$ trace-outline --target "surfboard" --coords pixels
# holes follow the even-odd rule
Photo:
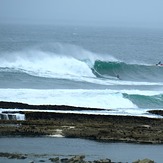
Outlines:
[[[160,60],[156,65],[157,66],[163,66],[163,62],[162,64]]]

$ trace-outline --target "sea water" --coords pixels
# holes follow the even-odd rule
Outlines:
[[[111,114],[151,116],[147,112],[147,110],[162,109],[163,103],[163,68],[155,65],[162,60],[163,48],[163,31],[159,29],[114,28],[108,27],[61,26],[29,25],[1,25],[0,28],[0,91],[0,101],[6,101],[21,102],[31,104],[52,104],[77,106],[112,109]]]
[[[47,137],[27,138],[26,137],[22,138],[14,138],[1,138],[0,141],[1,147],[0,152],[15,153],[22,154],[28,154],[28,158],[24,160],[17,160],[4,158],[0,158],[0,161],[3,161],[7,163],[10,163],[15,161],[23,163],[28,162],[31,160],[35,160],[35,162],[39,162],[39,160],[45,160],[47,163],[49,158],[53,157],[53,158],[58,156],[61,158],[69,158],[75,155],[84,155],[86,156],[85,160],[97,160],[109,158],[114,162],[126,162],[131,163],[139,159],[143,159],[148,158],[158,163],[162,163],[162,157],[163,145],[142,145],[138,144],[118,143],[107,143],[99,142],[88,140],[81,139],[63,138],[51,138]]]
[[[80,113],[95,114],[106,114],[157,117],[148,113],[148,110],[162,109],[163,103],[163,68],[155,65],[162,60],[163,48],[163,31],[159,29],[114,28],[108,27],[57,26],[33,25],[4,25],[0,24],[0,101],[4,101],[21,102],[31,104],[51,104],[77,106],[89,107],[107,109],[100,111],[80,111]],[[121,143],[103,143],[80,139],[48,138],[0,138],[0,152],[9,152],[45,154],[49,156],[56,157],[52,154],[64,155],[85,154],[88,159],[94,159],[109,158],[115,161],[131,162],[138,159],[143,159],[147,157],[154,160],[159,163],[162,162],[163,145],[141,145]],[[23,162],[23,160],[9,160],[4,158],[0,158],[0,162]],[[33,160],[40,161],[32,156],[28,161]],[[18,119],[24,119],[23,115],[18,115]],[[5,109],[0,109],[1,113]],[[43,160],[48,158],[39,158]]]

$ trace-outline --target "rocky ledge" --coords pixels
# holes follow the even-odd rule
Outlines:
[[[0,108],[10,109],[17,108],[24,110],[22,109],[28,109],[43,110],[74,110],[78,111],[83,110],[106,110],[104,109],[94,108],[78,107],[71,106],[61,105],[31,105],[23,103],[15,102],[10,102],[0,101]]]
[[[48,158],[47,156],[46,160],[43,156],[45,156],[46,155],[41,156],[43,155],[34,155],[34,153],[31,157],[31,154],[27,154],[11,153],[6,153],[0,152],[0,157],[4,157],[10,159],[27,159],[28,157],[33,158],[33,159],[34,160],[30,161],[30,163],[35,163],[35,161],[32,161],[35,160],[38,158],[39,158],[38,162],[47,162],[49,160],[54,163],[115,163],[117,162],[114,162],[110,159],[106,158],[106,159],[95,160],[91,161],[86,161],[85,159],[85,155],[78,155],[71,157],[65,157],[60,158],[59,156],[55,157],[52,157]],[[154,163],[154,161],[149,159],[144,159],[142,160],[138,160],[131,162],[134,163]],[[123,162],[119,162],[117,163],[122,163]],[[41,158],[43,157],[43,159]]]
[[[43,135],[60,136],[76,138],[83,138],[96,140],[101,141],[120,141],[124,142],[145,143],[163,143],[163,119],[157,119],[141,117],[123,116],[99,115],[76,114],[64,113],[59,113],[37,112],[24,112],[26,119],[25,121],[21,121],[11,120],[12,121],[4,120],[0,120],[0,136],[11,136],[9,135],[15,136],[19,135],[24,136],[41,136]]]
[[[33,112],[27,112],[22,109],[21,113],[25,114],[26,119],[25,121],[9,120],[0,120],[0,136],[41,136],[45,135],[54,136],[60,136],[76,138],[82,138],[91,139],[99,141],[112,141],[116,142],[120,141],[123,142],[146,143],[159,143],[157,144],[163,143],[163,118],[149,118],[145,117],[125,116],[101,115],[77,114],[67,113]],[[0,105],[1,108],[17,108],[26,107],[35,109],[34,105],[30,105],[18,103],[13,103],[1,102]],[[73,107],[64,106],[63,109],[77,109]],[[54,108],[62,109],[62,106],[48,106]],[[43,106],[37,106],[35,107],[44,108]],[[88,108],[77,108],[80,109],[90,109]]]
[[[163,116],[163,110],[152,110],[148,111],[149,113],[161,116]]]

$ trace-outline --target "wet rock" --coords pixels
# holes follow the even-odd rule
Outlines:
[[[86,157],[83,155],[77,155],[79,156],[75,156],[69,159],[68,162],[70,163],[83,162],[83,159]]]
[[[111,163],[111,160],[109,159],[103,159],[99,160],[95,160],[94,163]]]
[[[108,142],[112,141],[116,142],[120,141],[122,142],[145,143],[159,143],[159,144],[163,143],[163,118],[153,118],[141,117],[127,116],[105,115],[71,114],[73,113],[59,113],[37,112],[31,112],[21,111],[25,114],[26,120],[20,122],[13,120],[7,121],[8,117],[5,115],[0,114],[1,121],[0,122],[0,136],[8,136],[12,135],[17,136],[32,136],[53,135],[60,134],[66,137],[78,138],[82,138],[95,140],[102,141],[108,141]],[[37,106],[18,103],[14,103],[0,102],[0,108],[25,108],[40,109],[38,110],[45,109],[44,106]],[[75,109],[79,109],[83,110],[89,108],[77,108],[65,106],[46,106],[46,109],[71,110]],[[21,123],[21,125],[17,127],[13,126],[6,126],[6,123],[15,123],[13,124]],[[63,127],[67,125],[69,127]]]
[[[68,163],[68,160],[70,159],[66,158],[62,158],[60,161],[63,163]]]
[[[57,158],[52,158],[48,159],[52,162],[54,162],[58,163],[60,159],[58,158],[60,157],[55,157]]]
[[[16,154],[12,154],[7,158],[12,159],[26,159],[27,157],[22,155]]]
[[[154,163],[154,161],[149,159],[142,159],[144,160],[139,160],[132,162],[135,163]]]
[[[34,163],[34,161],[29,161],[29,163]]]
[[[8,114],[8,119],[11,120],[16,120],[16,115]]]
[[[163,116],[163,110],[152,110],[148,111],[149,113],[158,115]]]
[[[9,159],[26,159],[27,157],[25,155],[13,153],[5,153],[1,152],[0,155],[0,157],[5,157]]]
[[[78,107],[73,106],[59,105],[31,105],[24,103],[14,102],[10,102],[0,101],[0,108],[6,108],[4,109],[14,108],[23,109],[21,110],[26,109],[33,109],[33,108],[41,110],[106,110],[104,109],[96,108]]]
[[[7,114],[0,114],[0,119],[3,120],[8,120],[9,119]]]

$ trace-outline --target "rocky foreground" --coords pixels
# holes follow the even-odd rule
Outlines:
[[[9,120],[0,120],[0,136],[31,136],[54,135],[76,138],[83,138],[96,140],[101,141],[116,141],[140,143],[163,143],[163,118],[148,118],[144,117],[124,116],[102,115],[74,114],[70,113],[38,112],[26,112],[22,109],[21,113],[25,115],[26,119],[25,121]],[[30,105],[18,103],[4,102],[0,102],[0,108],[35,108],[35,105]],[[70,110],[76,109],[81,110],[88,109],[90,108],[78,108],[66,106],[36,106],[37,110],[38,109]],[[160,114],[162,113],[160,110],[154,113]]]
[[[31,158],[35,159],[28,162],[31,163],[35,163],[35,161],[41,162],[45,162],[49,161],[55,163],[115,163],[117,162],[114,162],[110,159],[106,158],[106,159],[95,160],[91,161],[85,160],[85,155],[80,155],[65,157],[60,158],[59,156],[55,157],[49,157],[46,155],[42,155],[26,154],[10,153],[6,153],[0,152],[0,157],[2,157],[10,159],[24,160],[30,158],[31,160]],[[154,161],[146,158],[147,159],[133,161],[132,163],[154,163]],[[39,160],[36,161],[36,159],[38,159],[39,157]],[[119,162],[117,163],[122,163],[123,162]]]
[[[96,115],[64,113],[34,112],[25,111],[24,112],[22,108],[21,114],[25,114],[26,119],[25,121],[9,120],[0,120],[0,136],[43,136],[47,135],[54,136],[61,136],[75,138],[82,138],[95,140],[99,141],[116,142],[146,143],[161,144],[163,143],[163,118],[148,118],[144,117],[124,116],[102,115]],[[31,106],[26,104],[14,103],[8,103],[0,102],[0,108],[21,108],[26,107],[34,109],[35,107],[34,105]],[[88,108],[78,108],[66,106],[40,106],[40,110],[47,108],[47,109],[69,110],[77,109],[82,110],[86,109],[89,110]],[[134,163],[152,163],[151,160],[139,160]],[[153,114],[157,114],[161,115],[163,111],[154,111]],[[105,163],[107,162],[98,160],[93,163]],[[67,160],[65,163],[74,163]],[[58,158],[59,160],[53,162],[63,162]],[[0,157],[5,157],[1,152]],[[35,106],[38,110],[39,106]],[[108,163],[112,160],[107,160]],[[11,155],[5,154],[9,157]],[[80,163],[84,163],[82,160]]]
[[[0,136],[11,136],[9,135],[16,136],[34,136],[51,135],[55,135],[74,138],[83,138],[96,140],[101,141],[116,141],[140,143],[163,143],[163,119],[157,119],[141,117],[122,116],[94,115],[79,114],[59,113],[37,112],[24,112],[26,119],[25,121],[9,120],[0,120]]]

